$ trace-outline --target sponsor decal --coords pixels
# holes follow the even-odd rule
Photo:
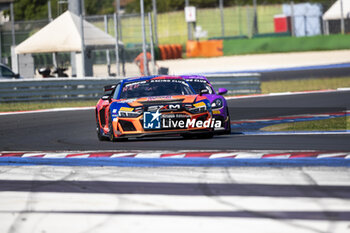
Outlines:
[[[150,83],[180,83],[184,85],[189,86],[187,82],[183,80],[179,79],[152,79],[151,78]]]
[[[210,118],[204,121],[203,120],[191,119],[190,115],[184,114],[160,114],[159,109],[155,112],[144,112],[144,118],[143,125],[144,129],[171,129],[176,128],[180,129],[195,128],[222,128],[222,122],[213,118]]]
[[[148,112],[144,112],[144,118],[143,125],[144,129],[160,129],[161,127],[161,117],[160,119],[161,114],[159,112],[159,108],[156,113]]]
[[[144,84],[145,83],[147,82],[145,81],[140,81],[138,82],[128,83],[124,85],[123,90],[123,92],[130,91],[134,89],[136,89],[140,87],[140,85]]]
[[[135,109],[133,108],[125,107],[121,107],[120,110],[121,111],[131,112]]]
[[[169,104],[168,107],[168,109],[172,110],[176,110],[181,108],[181,105],[179,104]]]
[[[181,114],[182,113],[178,114],[164,114],[160,117],[163,119],[167,119],[182,118],[190,118],[190,115],[185,114]]]
[[[143,84],[147,82],[148,81],[136,81],[138,82],[133,82],[125,84],[125,86],[129,86]]]
[[[173,99],[173,96],[152,96],[154,97],[150,96],[152,97],[147,97],[147,100],[159,100],[157,99],[161,100],[165,99],[165,100],[169,99]]]
[[[158,109],[163,110],[179,110],[185,105],[181,104],[169,104],[167,105],[160,105],[152,106],[148,106],[148,109],[147,110],[151,112],[157,111]]]
[[[137,100],[136,98],[132,98],[128,99],[122,100],[117,100],[117,102],[122,103],[131,103]]]
[[[220,110],[213,110],[212,113],[215,114],[221,114]]]
[[[221,126],[221,121],[218,121],[213,118],[210,118],[204,121],[195,119],[189,119],[189,118],[185,120],[174,120],[170,118],[168,119],[163,119],[162,122],[162,128],[184,128],[182,129],[189,128],[220,128]]]
[[[202,79],[185,79],[189,82],[193,82],[204,83],[208,83],[206,80]]]
[[[202,106],[206,106],[204,102],[200,102],[192,105],[197,108]]]

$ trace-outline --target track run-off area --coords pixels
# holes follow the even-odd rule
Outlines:
[[[131,139],[124,142],[101,142],[96,138],[94,108],[83,108],[79,110],[42,111],[0,115],[0,232],[194,232],[316,232],[350,232],[350,134],[346,132],[321,132],[304,134],[286,133],[280,135],[253,133],[248,134],[233,132],[229,135],[218,135],[211,139],[184,139],[180,137],[170,137]],[[232,121],[237,121],[316,113],[350,109],[350,90],[308,93],[271,95],[228,99]]]

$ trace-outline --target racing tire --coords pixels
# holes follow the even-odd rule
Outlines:
[[[101,129],[99,124],[98,122],[96,128],[97,134],[97,138],[98,136],[99,141],[107,141],[110,139],[107,137],[102,135],[101,133]]]
[[[109,140],[112,142],[117,142],[126,141],[129,139],[127,138],[119,138],[115,136],[113,128],[112,123],[111,117],[109,117],[109,125],[108,123],[109,129]]]
[[[228,123],[229,125],[227,130],[226,128],[224,134],[231,134],[231,122],[229,112],[229,110],[227,106],[226,109],[228,119]]]
[[[113,127],[112,124],[112,120],[110,116],[109,118],[109,124],[108,122],[109,130],[109,139],[112,143],[113,142],[117,141],[115,136],[114,133]]]

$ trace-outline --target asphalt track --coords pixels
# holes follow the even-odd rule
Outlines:
[[[261,81],[282,80],[308,79],[311,78],[328,78],[343,77],[347,77],[350,72],[350,63],[343,63],[339,64],[324,65],[308,66],[294,67],[282,68],[270,69],[246,70],[234,71],[212,72],[204,72],[203,74],[215,74],[222,73],[220,74],[235,73],[260,73],[260,77]]]
[[[327,65],[315,66],[303,67],[289,68],[281,69],[263,70],[255,71],[260,73],[261,75],[260,77],[262,81],[279,80],[305,79],[312,78],[326,78],[343,77],[347,77],[350,72],[350,63],[345,63],[343,64]]]
[[[86,150],[184,150],[208,150],[212,149],[229,150],[330,150],[338,151],[344,150],[350,150],[350,135],[325,134],[313,135],[245,135],[236,134],[217,136],[212,139],[183,139],[179,137],[146,138],[114,143],[98,141],[95,132],[94,110],[82,110],[80,111],[70,111],[8,115],[0,115],[0,150],[5,151],[27,151]],[[335,92],[261,97],[241,99],[232,99],[228,101],[232,120],[251,119],[309,113],[323,111],[328,111],[335,108],[344,109],[350,109],[350,91]]]
[[[69,232],[162,232],[197,232],[209,233],[216,232],[269,233],[291,232],[306,233],[345,233],[349,232],[350,220],[350,174],[348,168],[317,167],[285,168],[268,167],[264,168],[247,167],[243,168],[235,167],[220,168],[216,167],[161,167],[157,168],[121,167],[101,167],[7,166],[0,166],[0,232],[16,233],[21,232],[48,232],[52,233]]]

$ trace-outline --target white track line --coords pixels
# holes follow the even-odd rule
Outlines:
[[[295,95],[310,94],[328,93],[337,92],[341,92],[350,91],[350,88],[337,88],[339,89],[313,91],[292,92],[271,93],[267,94],[248,95],[246,96],[238,96],[224,97],[228,100],[235,99],[254,98],[266,97],[279,96]]]

